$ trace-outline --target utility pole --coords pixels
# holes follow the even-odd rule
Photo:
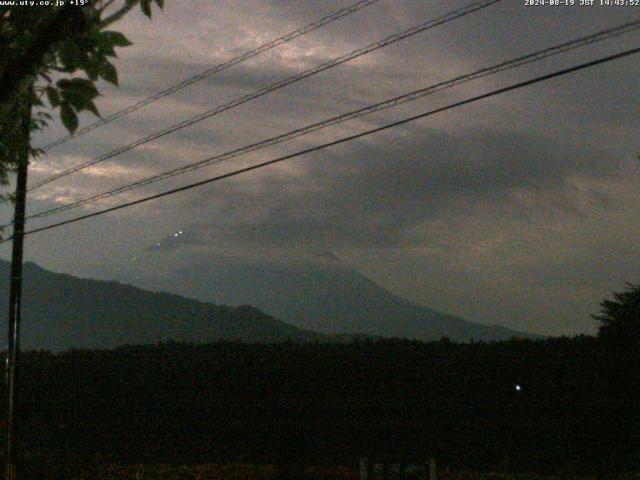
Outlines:
[[[19,135],[21,140],[17,153],[17,173],[15,199],[15,208],[13,228],[8,329],[8,346],[6,364],[7,405],[5,459],[5,480],[17,480],[16,425],[18,368],[20,348],[20,332],[23,254],[26,194],[31,123],[31,96],[34,88],[31,84],[26,91],[25,98],[19,100],[17,111],[19,122]]]

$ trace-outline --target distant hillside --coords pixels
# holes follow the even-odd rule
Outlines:
[[[90,280],[50,272],[32,263],[25,263],[24,270],[22,345],[26,348],[60,350],[72,347],[83,348],[111,348],[119,345],[153,343],[170,339],[189,342],[208,342],[219,339],[235,339],[246,341],[308,340],[318,336],[313,333],[284,323],[250,306],[229,307],[216,305],[165,293],[154,293],[121,283]],[[9,271],[9,263],[0,259],[0,310],[7,312]],[[1,324],[6,333],[6,313]]]
[[[286,266],[261,264],[256,266],[223,264],[204,266],[196,271],[188,270],[174,272],[172,279],[149,279],[144,282],[145,288],[172,291],[183,295],[226,304],[250,304],[292,325],[326,334],[357,334],[415,339],[429,341],[446,336],[455,341],[480,341],[503,340],[516,336],[530,338],[534,335],[498,326],[477,324],[402,299],[342,263],[331,253],[315,259]]]

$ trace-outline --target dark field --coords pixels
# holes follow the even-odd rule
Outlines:
[[[237,478],[267,478],[278,473],[278,466],[296,462],[308,467],[345,465],[339,476],[349,478],[357,457],[404,456],[437,459],[440,471],[497,471],[510,474],[525,472],[574,478],[609,477],[639,470],[640,461],[639,355],[637,349],[612,346],[590,337],[461,345],[445,341],[427,343],[391,340],[341,345],[220,343],[203,346],[176,344],[122,348],[112,351],[73,351],[55,355],[46,352],[25,354],[20,395],[19,437],[26,456],[45,468],[72,463],[79,472],[83,463],[95,469],[87,478],[236,478],[229,471],[220,477],[220,468],[240,468]],[[441,473],[438,478],[535,478],[539,477],[484,477]]]

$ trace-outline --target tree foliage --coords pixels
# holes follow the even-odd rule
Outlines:
[[[625,291],[614,293],[612,300],[605,300],[600,303],[601,311],[600,315],[595,315],[592,317],[600,322],[599,332],[599,336],[604,339],[617,341],[617,343],[640,344],[640,285],[635,285],[627,282],[627,288]]]
[[[32,108],[31,131],[44,128],[52,118],[48,111],[52,109],[58,112],[63,125],[72,133],[78,126],[78,112],[87,111],[99,116],[94,100],[99,94],[96,84],[99,79],[118,85],[117,71],[112,62],[116,56],[116,48],[131,45],[128,39],[120,32],[109,30],[110,26],[138,5],[147,18],[152,16],[152,1],[162,8],[165,0],[98,0],[80,6],[71,4],[67,1],[65,5],[44,7],[34,6],[0,6],[0,117],[0,182],[6,185],[8,173],[15,167],[18,149],[23,139],[16,120],[26,101]],[[31,156],[39,154],[38,150],[30,149]]]

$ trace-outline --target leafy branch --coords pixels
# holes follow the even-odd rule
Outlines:
[[[21,102],[25,101],[25,92],[29,92],[32,109],[32,131],[45,128],[52,117],[46,110],[45,97],[53,111],[58,110],[63,125],[72,133],[78,128],[78,113],[88,111],[99,117],[94,100],[100,95],[95,84],[101,79],[118,86],[118,73],[111,59],[118,57],[115,50],[132,44],[121,32],[105,30],[139,5],[143,14],[150,18],[152,14],[152,3],[163,9],[164,0],[108,0],[95,2],[83,7],[69,5],[53,8],[45,14],[36,9],[0,6],[0,44],[4,45],[0,53],[0,183],[6,184],[8,172],[15,166],[20,139],[15,124],[15,115]],[[36,155],[38,151],[31,149],[31,156]]]

